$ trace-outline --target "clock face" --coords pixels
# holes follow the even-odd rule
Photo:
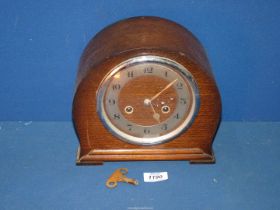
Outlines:
[[[142,145],[150,145],[162,143],[171,140],[187,129],[193,121],[199,108],[199,95],[197,86],[193,77],[187,69],[176,62],[166,58],[155,56],[139,56],[128,60],[116,66],[103,80],[97,92],[98,114],[105,127],[114,135],[118,138],[127,142]]]

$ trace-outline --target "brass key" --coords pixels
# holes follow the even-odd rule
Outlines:
[[[117,182],[124,182],[135,185],[138,185],[138,181],[136,179],[132,179],[125,176],[125,174],[129,173],[127,168],[120,168],[116,170],[115,171],[109,178],[106,183],[106,186],[111,189],[116,187],[117,186]]]

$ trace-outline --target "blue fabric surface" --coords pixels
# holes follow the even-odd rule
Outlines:
[[[280,18],[279,14],[280,6],[280,1],[274,0],[253,0],[239,1],[205,0],[201,1],[173,0],[156,1],[142,0],[86,0],[82,1],[72,0],[51,1],[47,0],[0,0],[0,64],[1,68],[0,85],[0,96],[1,102],[0,120],[27,120],[48,121],[71,120],[71,109],[75,78],[80,56],[89,39],[104,27],[118,20],[134,16],[147,15],[158,16],[170,19],[183,25],[193,32],[200,40],[204,46],[211,62],[222,97],[223,105],[223,119],[227,121],[279,121],[280,117],[279,108],[280,100],[279,94],[280,90],[280,55],[279,51],[280,45]]]
[[[0,209],[99,209],[103,210],[114,209],[158,209],[162,210],[177,209],[250,209],[254,210],[261,209],[279,209],[280,182],[279,184],[280,170],[279,162],[280,154],[280,123],[258,122],[254,123],[238,122],[222,122],[214,143],[214,147],[217,163],[213,165],[190,165],[186,161],[138,162],[126,162],[106,163],[102,166],[75,166],[75,156],[78,144],[71,122],[24,122],[0,122]],[[105,187],[105,182],[112,172],[118,167],[127,167],[129,171],[128,177],[135,178],[140,182],[139,186],[132,186],[121,182],[116,189],[111,190]],[[143,183],[143,172],[158,172],[167,171],[170,177],[167,181],[156,183]]]

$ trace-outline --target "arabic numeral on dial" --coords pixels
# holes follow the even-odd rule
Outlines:
[[[127,74],[128,79],[129,78],[133,78],[134,76],[134,72],[132,71],[128,71]]]
[[[174,117],[174,118],[179,119],[180,119],[180,116],[178,112]]]
[[[144,130],[144,134],[150,134],[151,133],[150,129],[146,128]]]
[[[115,120],[120,120],[121,116],[120,118],[120,114],[114,114],[113,117]]]
[[[116,103],[115,99],[109,99],[108,101],[109,105],[115,105]]]
[[[181,104],[185,105],[187,102],[186,98],[180,98],[180,104]]]
[[[148,67],[144,68],[144,73],[151,74],[153,73],[153,67]]]
[[[183,83],[182,82],[178,82],[176,85],[177,89],[179,90],[183,89]]]
[[[164,75],[166,76],[164,77],[168,77],[168,72],[166,70]]]
[[[168,128],[168,123],[167,125],[166,123],[162,125],[161,128],[163,130],[167,130]]]
[[[120,90],[121,86],[120,84],[113,84],[112,87],[113,90]]]
[[[131,124],[127,124],[127,127],[129,131],[131,131],[133,126]]]

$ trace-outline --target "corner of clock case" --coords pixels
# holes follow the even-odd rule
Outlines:
[[[211,149],[211,154],[207,154],[207,158],[199,159],[189,160],[189,163],[192,164],[214,164],[216,163],[216,159],[214,153],[213,149],[212,151]]]
[[[76,158],[76,165],[80,166],[81,165],[103,165],[103,161],[87,161],[87,159],[89,156],[89,154],[87,154],[83,156],[81,156],[81,151],[79,146],[78,148]]]

